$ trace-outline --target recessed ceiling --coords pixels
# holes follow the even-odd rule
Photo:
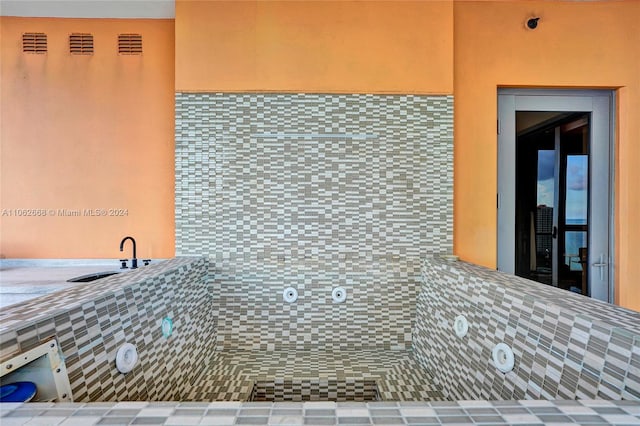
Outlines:
[[[175,18],[175,0],[0,0],[0,15],[5,16],[32,17],[90,18],[153,18],[157,19],[168,18]]]

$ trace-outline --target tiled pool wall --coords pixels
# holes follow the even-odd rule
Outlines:
[[[418,297],[412,351],[397,351],[399,358],[414,353],[422,364],[435,398],[455,400],[574,399],[640,399],[640,314],[507,275],[465,263],[427,259],[423,266],[423,283]],[[30,349],[52,336],[57,337],[63,351],[75,401],[178,400],[200,401],[194,389],[205,389],[199,380],[209,374],[211,359],[234,358],[227,366],[215,366],[228,373],[237,356],[251,356],[257,352],[216,350],[216,317],[211,314],[213,299],[209,289],[214,284],[207,259],[177,258],[140,271],[107,278],[97,286],[89,286],[41,298],[3,312],[0,349],[2,359]],[[385,393],[385,400],[429,400],[430,392],[404,395],[403,386],[411,384],[417,391],[424,383],[406,383],[406,374],[418,375],[419,371],[406,372],[390,351],[376,353],[399,365],[397,370],[384,368],[379,358],[380,374],[363,367],[367,374],[342,377],[329,371],[311,376],[294,346],[285,362],[292,371],[279,378],[265,379],[278,362],[265,363],[244,374],[223,377],[227,391],[234,393],[233,381],[250,381],[247,396],[253,392],[257,399],[294,400],[327,398],[344,399],[371,399],[374,385],[377,399]],[[124,376],[116,371],[114,363],[117,348],[126,341],[136,344],[140,354],[140,365]],[[513,348],[516,358],[514,371],[502,375],[491,364],[491,348],[497,342],[505,342]],[[460,314],[466,315],[470,325],[468,336],[459,339],[453,332],[453,319]],[[174,318],[174,334],[166,340],[161,334],[160,322],[166,316]],[[312,360],[333,354],[360,353],[356,350],[303,352]],[[344,357],[339,363],[349,367],[349,359]],[[376,349],[365,352],[375,358]],[[216,353],[226,357],[211,358]],[[410,361],[413,369],[420,366]]]
[[[289,264],[264,264],[260,271],[250,269],[225,267],[219,269],[212,261],[213,273],[211,315],[217,319],[217,349],[271,350],[294,349],[302,350],[317,349],[329,351],[368,349],[375,348],[397,350],[411,349],[411,336],[419,285],[419,262],[378,262],[376,266],[352,264],[331,270],[323,270],[317,265]],[[332,302],[332,289],[337,286],[343,286],[348,294],[344,303]],[[298,300],[287,304],[283,299],[283,289],[291,285],[298,290]]]
[[[208,267],[206,259],[178,258],[146,267],[140,270],[110,277],[69,290],[45,296],[3,311],[0,332],[0,359],[4,360],[34,347],[52,337],[57,339],[63,353],[73,395],[74,401],[179,400],[190,390],[191,384],[201,372],[215,346],[215,320],[210,313],[211,300],[208,288]],[[125,341],[134,344],[138,349],[139,361],[135,369],[124,376],[115,369],[116,352]],[[161,322],[166,316],[173,319],[174,333],[168,338],[162,337]]]
[[[344,380],[317,379],[313,380],[297,379],[285,379],[287,380],[265,381],[259,380],[255,382],[251,394],[250,401],[269,401],[273,402],[296,401],[376,401],[380,399],[375,380],[368,379]]]
[[[426,255],[451,253],[453,244],[453,96],[311,94],[176,93],[176,252],[180,255],[210,255],[214,274],[212,314],[219,318],[218,333],[220,349],[266,350],[285,347],[299,348],[352,349],[365,348],[406,349],[411,347],[411,332],[419,283],[420,259]],[[347,289],[347,303],[332,304],[331,290],[338,285]],[[283,290],[290,285],[299,291],[299,300],[292,304],[282,304]]]
[[[448,262],[429,258],[423,265],[423,286],[418,297],[413,344],[417,356],[431,372],[447,399],[458,400],[480,399],[493,400],[543,399],[565,400],[578,399],[627,399],[640,401],[640,314],[569,292],[463,262]],[[515,368],[506,374],[497,370],[492,361],[492,349],[501,341],[512,347],[515,357]],[[455,334],[453,324],[457,315],[465,315],[469,325],[467,336],[460,338]]]

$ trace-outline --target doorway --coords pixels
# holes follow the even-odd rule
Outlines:
[[[613,301],[610,261],[612,242],[612,169],[611,104],[613,94],[609,91],[552,91],[504,89],[498,92],[498,269],[536,281],[606,301]]]

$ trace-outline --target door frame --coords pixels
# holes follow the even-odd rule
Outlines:
[[[603,213],[594,220],[590,215],[590,222],[606,223],[608,235],[606,242],[607,259],[602,259],[607,265],[608,288],[604,289],[591,287],[591,297],[612,303],[614,302],[615,238],[615,210],[615,142],[615,91],[607,89],[539,89],[517,88],[498,88],[497,155],[497,269],[513,274],[515,270],[515,144],[516,139],[515,118],[516,111],[580,111],[605,114],[608,120],[607,126],[596,127],[592,123],[589,156],[596,155],[607,160],[599,164],[608,166],[608,179],[598,179],[593,176],[603,176],[604,172],[597,167],[597,163],[590,163],[589,186],[591,193],[608,193],[606,213]],[[588,245],[590,249],[589,270],[589,277],[600,276],[593,264],[600,261],[591,257],[596,253],[598,246],[592,245],[591,236]],[[594,144],[594,140],[608,139],[608,144]]]

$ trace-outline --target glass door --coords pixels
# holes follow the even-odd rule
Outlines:
[[[589,225],[588,202],[590,197],[589,182],[589,114],[579,119],[560,126],[560,161],[559,178],[560,176],[558,223],[558,286],[586,295],[590,295],[588,284],[588,269],[587,261],[588,257]]]
[[[586,259],[588,254],[589,144],[590,113],[562,113],[518,111],[516,115],[516,126],[519,130],[516,143],[516,265],[515,274],[520,276],[582,294],[588,295]]]
[[[611,167],[611,112],[612,93],[608,91],[501,89],[498,96],[498,179],[497,212],[498,269],[547,284],[606,301],[613,301],[611,258],[613,185]]]

